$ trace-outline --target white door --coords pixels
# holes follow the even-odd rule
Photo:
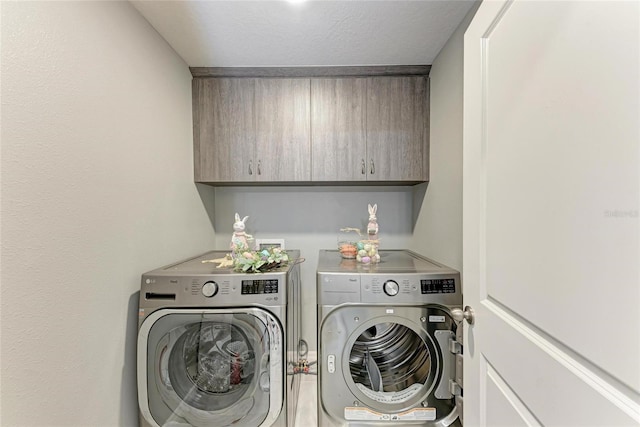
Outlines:
[[[640,3],[599,1],[484,1],[464,37],[464,300],[475,311],[475,325],[465,324],[464,425],[626,426],[640,424],[640,283],[639,279],[640,97]]]

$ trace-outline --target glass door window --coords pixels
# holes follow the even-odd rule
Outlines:
[[[409,400],[421,391],[433,377],[429,378],[431,371],[431,356],[428,346],[418,334],[411,329],[401,324],[389,322],[376,324],[369,327],[360,334],[351,348],[349,359],[349,367],[352,378],[357,388],[371,399],[381,403],[401,403]]]
[[[150,413],[158,425],[178,423],[200,426],[218,425],[259,426],[269,414],[274,360],[282,359],[277,344],[282,339],[272,334],[280,329],[275,319],[267,313],[231,312],[219,309],[219,312],[181,313],[175,311],[159,318],[149,329],[147,345],[147,382]]]

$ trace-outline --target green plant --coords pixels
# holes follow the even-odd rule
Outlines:
[[[234,271],[258,273],[271,270],[288,264],[289,258],[288,254],[280,248],[274,247],[275,248],[264,249],[260,251],[251,251],[237,252],[234,265]]]

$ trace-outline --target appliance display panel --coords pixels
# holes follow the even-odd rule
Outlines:
[[[278,279],[265,279],[261,280],[242,280],[241,287],[241,294],[244,295],[265,294],[278,293]]]
[[[447,278],[445,279],[424,279],[420,280],[421,286],[421,294],[434,294],[451,293],[455,293],[455,279],[451,278]]]

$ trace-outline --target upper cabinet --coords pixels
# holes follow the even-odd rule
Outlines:
[[[416,183],[428,180],[428,108],[427,78],[423,76],[394,76],[387,77],[311,79],[311,88],[312,180],[324,182],[353,182],[364,181],[394,183]]]
[[[366,181],[367,177],[366,158],[366,98],[367,78],[328,78],[326,79],[312,79],[311,86],[312,171],[312,181]]]
[[[310,181],[309,79],[214,78],[193,80],[194,153],[195,182],[235,183],[248,182]]]
[[[273,182],[285,181],[309,181],[311,177],[310,114],[310,79],[256,79],[255,114],[256,127],[255,136],[256,142],[257,180]]]
[[[254,175],[256,152],[256,135],[254,106],[255,90],[255,79],[222,78],[222,79],[193,79],[194,161],[195,182],[222,182],[255,181]]]
[[[404,181],[415,182],[428,180],[428,109],[427,82],[424,77],[376,77],[367,79],[367,155],[369,171],[369,180],[380,181]]]
[[[195,182],[223,184],[280,183],[349,183],[412,184],[428,181],[428,68],[419,75],[397,75],[397,67],[366,67],[374,76],[365,75],[360,67],[341,67],[337,76],[334,68],[293,69],[293,77],[271,76],[273,69],[249,69],[249,76],[201,75],[194,73],[193,98]],[[354,75],[340,75],[352,69]],[[262,76],[255,70],[261,70],[267,74]],[[280,69],[290,74],[292,69]]]

